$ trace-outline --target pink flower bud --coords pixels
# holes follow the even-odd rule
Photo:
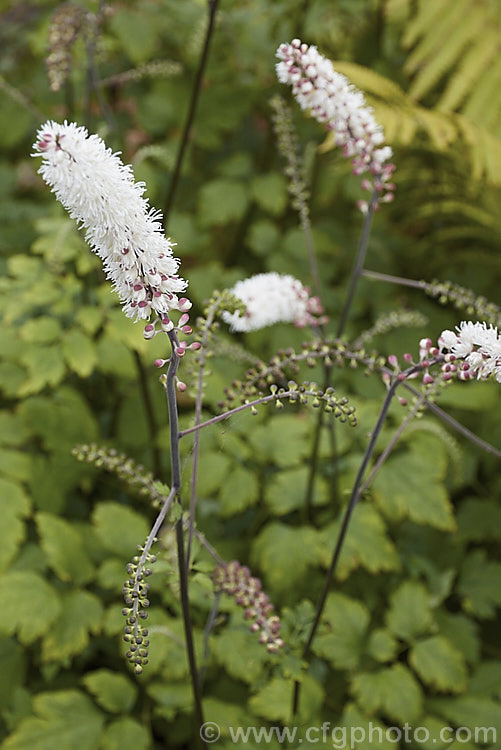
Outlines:
[[[181,392],[185,392],[187,388],[187,385],[183,382],[179,380],[178,380],[176,384],[177,390],[179,390]]]
[[[156,359],[154,362],[154,366],[158,368],[160,368],[164,366],[168,361],[169,360],[163,359]]]
[[[200,342],[194,342],[188,347],[192,350],[195,351],[200,350],[202,346]]]
[[[428,373],[423,376],[423,382],[426,386],[427,385],[434,383],[434,378],[430,375]]]
[[[183,313],[185,314],[182,314],[178,322],[178,326],[181,327],[186,324],[189,320],[189,316],[187,313]]]
[[[190,335],[193,331],[190,325],[185,325],[181,327],[181,331],[185,334]]]
[[[178,304],[178,308],[181,312],[185,312],[191,309],[192,305],[191,301],[188,299],[183,297],[179,299]]]

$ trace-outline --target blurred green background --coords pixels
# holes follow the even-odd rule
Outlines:
[[[94,441],[119,448],[169,482],[167,411],[153,360],[166,354],[165,340],[143,341],[142,330],[124,317],[95,257],[42,181],[30,153],[37,129],[47,119],[77,121],[103,137],[146,183],[150,203],[163,211],[207,25],[207,3],[201,0],[60,4],[0,1],[0,315],[0,495],[2,527],[0,550],[0,727],[8,750],[194,748],[192,708],[170,530],[163,535],[152,581],[151,663],[139,679],[132,676],[122,655],[121,591],[127,562],[147,533],[154,511],[110,475],[77,462],[70,453],[75,444]],[[306,523],[302,511],[316,414],[290,406],[279,414],[243,414],[202,434],[198,524],[225,559],[237,558],[262,579],[283,620],[284,654],[267,655],[231,601],[223,601],[211,638],[203,699],[207,719],[223,725],[218,747],[233,747],[226,727],[288,722],[293,678],[304,679],[301,722],[350,726],[419,724],[436,733],[441,726],[501,726],[500,562],[500,463],[428,416],[414,422],[356,512],[310,665],[301,665],[300,654],[330,556],[341,512],[385,392],[380,378],[349,370],[334,372],[333,385],[358,408],[359,427],[338,427],[337,496],[327,433],[322,437],[314,523]],[[189,146],[167,232],[175,240],[196,315],[213,291],[259,271],[288,272],[311,284],[303,236],[290,203],[271,124],[270,96],[290,94],[275,81],[276,46],[296,36],[316,45],[365,93],[395,152],[396,199],[376,214],[366,267],[415,279],[454,281],[498,303],[501,278],[499,242],[501,166],[501,5],[493,0],[222,0]],[[359,182],[320,126],[294,108],[294,113],[311,190],[311,214],[330,331],[334,331],[361,226]],[[379,354],[416,353],[422,335],[433,337],[470,315],[439,304],[417,290],[361,279],[347,335],[353,339],[392,309],[421,310],[429,321],[420,329],[398,328],[372,342]],[[268,360],[278,348],[300,345],[309,332],[278,326],[237,339],[221,331],[206,390],[206,414],[216,413],[226,385],[258,357]],[[501,448],[498,383],[456,384],[444,393],[439,403],[480,436]],[[191,587],[197,654],[203,662],[205,623],[213,601],[207,556],[197,549]],[[474,749],[483,743],[430,741],[405,747]],[[380,445],[385,446],[406,412],[393,406]],[[192,425],[194,400],[187,394],[180,399],[182,424]],[[192,442],[183,443],[183,481],[189,483]],[[400,744],[384,740],[370,747],[395,748]],[[302,374],[320,382],[322,370]],[[190,379],[189,362],[183,362],[183,377]]]

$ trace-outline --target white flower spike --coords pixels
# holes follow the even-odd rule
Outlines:
[[[71,217],[87,230],[86,238],[91,248],[102,260],[107,277],[111,280],[122,302],[126,316],[135,320],[148,320],[153,312],[164,319],[170,310],[187,309],[188,301],[184,298],[178,299],[177,294],[186,288],[187,282],[178,276],[179,261],[172,253],[173,244],[163,233],[161,213],[150,207],[147,199],[143,197],[145,183],[135,182],[131,166],[123,164],[118,155],[113,153],[98,135],[89,135],[87,129],[72,123],[59,124],[49,120],[38,131],[34,155],[43,159],[39,172]]]
[[[464,321],[456,329],[457,333],[449,330],[444,330],[438,340],[438,346],[443,350],[447,350],[457,357],[463,359],[478,379],[484,380],[493,375],[497,381],[501,383],[501,335],[496,327],[489,326],[485,323]]]
[[[325,318],[314,317],[323,312],[319,299],[315,297],[310,297],[308,289],[299,281],[290,275],[281,275],[274,272],[255,275],[237,283],[231,290],[232,294],[241,300],[246,307],[246,311],[243,315],[239,312],[234,313],[224,312],[222,317],[232,331],[245,332],[257,330],[280,322],[293,323],[298,327],[303,327],[307,325],[319,325],[325,322]]]
[[[396,166],[389,162],[393,153],[389,146],[383,146],[384,140],[383,130],[373,117],[373,109],[368,106],[362,93],[353,86],[345,76],[335,71],[331,61],[321,55],[315,46],[302,43],[298,38],[289,43],[281,44],[276,52],[280,62],[275,66],[279,82],[291,85],[293,94],[301,108],[309,111],[314,118],[333,131],[336,145],[341,147],[345,156],[352,159],[353,173],[359,175],[370,172],[374,180],[363,180],[362,185],[365,189],[378,191],[380,202],[390,202],[393,198],[394,186],[389,180]],[[359,206],[364,213],[368,210],[367,201],[360,201]]]

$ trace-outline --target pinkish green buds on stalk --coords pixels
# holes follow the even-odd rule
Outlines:
[[[265,644],[269,653],[275,653],[285,644],[279,635],[280,631],[280,621],[277,616],[271,614],[274,608],[266,594],[262,591],[261,582],[258,578],[252,577],[248,568],[242,565],[237,561],[232,561],[226,564],[217,566],[213,574],[214,585],[216,592],[224,592],[234,597],[237,604],[245,608],[244,618],[254,621],[251,626],[251,631],[260,634],[259,639],[260,643]]]
[[[280,62],[275,66],[279,81],[292,86],[292,92],[301,108],[309,111],[314,118],[333,132],[336,145],[342,148],[344,156],[352,159],[353,174],[360,175],[370,172],[372,179],[363,179],[362,188],[378,194],[378,202],[391,202],[395,185],[389,181],[396,166],[389,161],[393,153],[389,146],[383,146],[384,136],[382,127],[374,120],[372,108],[368,106],[362,93],[353,86],[345,76],[335,71],[331,61],[321,55],[315,46],[302,43],[298,38],[289,43],[281,44],[276,52]],[[358,201],[359,207],[365,214],[368,210],[368,201]]]
[[[107,277],[111,280],[121,300],[125,314],[134,320],[149,320],[152,315],[158,316],[153,322],[146,325],[144,333],[146,339],[152,338],[157,331],[156,326],[160,320],[162,330],[168,330],[169,311],[178,310],[184,313],[192,306],[188,299],[176,295],[186,289],[187,282],[178,276],[179,260],[172,255],[173,242],[164,235],[161,223],[161,213],[154,210],[143,196],[145,184],[135,182],[131,166],[123,164],[118,154],[113,154],[98,135],[89,135],[87,129],[72,123],[59,124],[49,120],[38,131],[33,156],[42,157],[42,165],[38,171],[67,211],[86,230],[86,238],[91,248],[102,260]]]

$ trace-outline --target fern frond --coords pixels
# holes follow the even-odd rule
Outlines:
[[[487,79],[490,87],[489,72],[488,65],[497,59],[500,43],[499,30],[489,29],[482,34],[481,42],[471,47],[464,55],[458,67],[449,80],[444,93],[437,104],[437,108],[443,111],[451,111],[461,105],[470,92],[474,91],[466,105],[464,112],[470,115],[479,113],[474,111],[467,112],[467,108],[476,92],[474,89]]]
[[[433,53],[444,48],[448,44],[452,31],[468,24],[457,24],[457,18],[464,19],[471,4],[471,0],[449,0],[442,3],[441,12],[435,16],[426,26],[421,33],[421,39],[407,59],[404,68],[405,72],[412,73],[418,69],[427,61],[433,60]],[[403,47],[410,47],[413,42],[409,43],[405,34],[403,41]],[[425,0],[425,2],[420,2],[420,6],[436,4]]]
[[[411,47],[434,23],[436,19],[440,17],[449,3],[449,0],[437,0],[434,2],[419,2],[418,11],[407,26],[402,42],[403,46],[407,48]],[[409,10],[411,10],[411,4],[406,0]]]
[[[464,49],[476,36],[481,30],[485,23],[485,14],[480,7],[471,12],[467,23],[459,23],[435,52],[432,57],[424,67],[422,59],[419,64],[423,66],[413,82],[409,90],[409,95],[418,100],[435,86],[440,80],[447,70],[454,66],[461,56]],[[411,57],[405,66],[410,70]]]

